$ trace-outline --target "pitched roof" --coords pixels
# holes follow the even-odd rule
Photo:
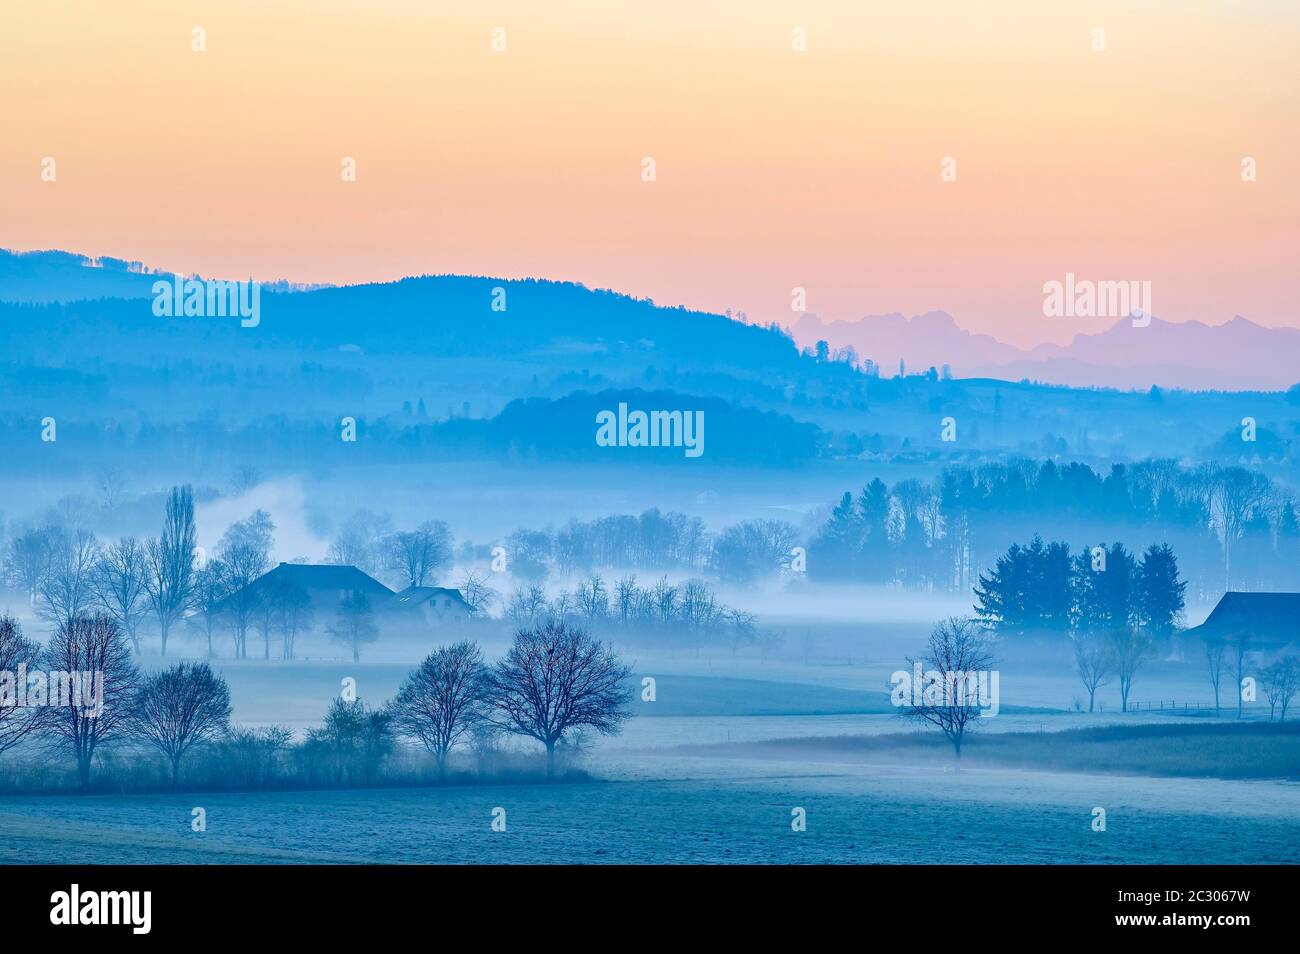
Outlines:
[[[393,608],[407,609],[417,607],[427,603],[431,600],[443,596],[452,598],[467,608],[471,609],[459,590],[450,588],[436,587],[410,587],[395,594],[391,604]]]
[[[295,586],[304,589],[355,590],[367,593],[392,593],[389,588],[354,565],[282,563],[258,579],[255,583],[270,583]]]
[[[245,589],[255,592],[274,587],[301,590],[309,593],[313,591],[339,591],[360,592],[368,596],[380,599],[391,597],[393,591],[353,565],[328,565],[282,563],[250,583]],[[228,596],[217,605],[223,606],[231,600],[232,596]]]
[[[1271,640],[1289,641],[1300,638],[1300,593],[1266,592],[1230,592],[1223,596],[1202,625],[1188,630],[1187,635],[1214,638],[1227,638],[1246,633],[1256,637]]]

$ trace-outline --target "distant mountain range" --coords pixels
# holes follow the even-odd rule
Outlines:
[[[1300,330],[1289,328],[1268,329],[1238,315],[1223,325],[1207,325],[1198,321],[1176,323],[1153,318],[1147,327],[1136,327],[1126,318],[1095,334],[1078,334],[1069,345],[1045,344],[1026,350],[960,328],[951,316],[943,312],[932,312],[909,318],[897,313],[824,323],[815,315],[805,314],[791,328],[800,347],[814,348],[818,340],[825,340],[833,351],[851,346],[861,359],[875,360],[885,375],[895,374],[901,359],[910,373],[948,364],[957,377],[990,377],[1011,380],[1027,379],[1079,387],[1093,386],[1146,389],[1153,385],[1168,388],[1240,390],[1280,390],[1300,381]]]
[[[1023,350],[962,330],[946,313],[823,324],[807,317],[796,332],[809,348],[821,337],[883,365],[879,379],[800,351],[788,331],[564,282],[444,275],[308,290],[269,289],[260,296],[260,321],[247,328],[235,314],[155,314],[152,284],[172,276],[119,260],[92,260],[60,252],[0,255],[0,459],[33,472],[62,473],[112,462],[128,469],[141,459],[219,471],[254,459],[266,467],[323,473],[356,457],[337,434],[344,416],[356,420],[374,461],[546,460],[599,467],[645,462],[700,469],[687,440],[647,449],[624,428],[622,410],[707,413],[707,464],[777,469],[874,457],[972,460],[987,452],[1113,458],[1198,453],[1225,459],[1284,459],[1300,431],[1300,400],[1277,393],[1300,377],[1295,331],[1269,331],[1242,319],[1217,328],[1154,321],[1145,329],[1123,324],[1059,347]],[[58,444],[31,452],[46,416],[58,421]],[[600,416],[618,411],[620,438],[612,444],[599,438]],[[1243,448],[1238,427],[1247,414],[1258,419],[1259,440]],[[950,418],[960,424],[958,441],[946,442],[939,423]],[[949,363],[958,380],[913,373]],[[1189,391],[1148,393],[1152,382],[1189,387]],[[1082,387],[1021,383],[1023,378],[1065,381]],[[907,361],[908,376],[895,378],[899,354]]]

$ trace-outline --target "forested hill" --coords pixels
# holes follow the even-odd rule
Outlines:
[[[301,290],[262,290],[256,327],[242,327],[239,317],[159,317],[143,285],[167,279],[132,263],[100,261],[98,268],[64,252],[19,256],[0,254],[0,330],[6,345],[0,367],[0,440],[24,443],[44,416],[56,417],[64,431],[147,433],[150,429],[194,426],[204,434],[276,432],[287,442],[293,433],[335,428],[345,415],[394,433],[445,422],[467,430],[467,441],[451,441],[460,453],[475,445],[495,456],[502,422],[530,412],[526,400],[560,402],[553,411],[581,406],[586,395],[642,389],[716,401],[710,421],[733,411],[772,415],[820,429],[813,455],[804,436],[794,435],[771,455],[756,447],[731,449],[751,463],[798,462],[811,456],[940,461],[998,453],[1105,460],[1175,455],[1261,462],[1293,475],[1300,455],[1300,387],[1289,393],[1086,389],[984,379],[949,379],[933,368],[895,378],[866,373],[848,355],[799,351],[787,334],[720,315],[673,308],[571,283],[431,275],[389,283]],[[534,443],[540,454],[591,453],[586,408],[566,442]],[[58,284],[64,297],[103,293],[106,281],[137,297],[35,302]],[[531,446],[511,437],[504,446]]]
[[[236,318],[157,317],[152,310],[153,282],[172,280],[169,274],[147,272],[141,264],[112,259],[92,260],[62,252],[17,254],[0,250],[0,302],[51,305],[46,308],[6,313],[6,332],[21,341],[34,323],[44,338],[92,340],[105,334],[153,338],[158,349],[187,351],[201,341],[208,361],[251,347],[275,346],[295,350],[359,349],[374,354],[507,357],[525,353],[571,365],[586,355],[595,360],[626,355],[672,367],[744,368],[754,372],[792,369],[802,360],[789,335],[748,324],[723,315],[659,306],[651,301],[565,282],[443,275],[413,277],[394,282],[297,290],[284,285],[263,286],[257,327],[242,327]]]

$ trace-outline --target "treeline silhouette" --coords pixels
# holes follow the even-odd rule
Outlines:
[[[1103,633],[1135,626],[1145,628],[1154,638],[1166,638],[1176,630],[1184,604],[1185,581],[1180,580],[1176,556],[1168,545],[1150,545],[1139,560],[1120,543],[1094,546],[1073,556],[1066,542],[1045,542],[1036,536],[1027,547],[1014,543],[987,574],[982,574],[975,588],[977,617],[1002,635],[1025,636],[1040,633]]]
[[[553,619],[516,632],[504,658],[488,666],[476,642],[464,641],[435,649],[407,678],[394,699],[372,708],[354,696],[333,699],[321,724],[299,741],[287,727],[240,728],[233,726],[229,686],[206,662],[181,662],[149,674],[141,673],[115,620],[103,613],[64,621],[46,648],[29,641],[12,617],[0,616],[0,789],[12,791],[109,790],[129,791],[165,788],[284,788],[426,783],[447,778],[448,759],[455,748],[469,749],[479,775],[539,776],[535,759],[506,749],[502,740],[511,735],[535,740],[546,752],[545,777],[555,777],[558,758],[584,748],[592,734],[617,734],[628,713],[630,668],[608,647],[581,629]]]
[[[734,654],[753,647],[764,657],[780,642],[775,634],[757,628],[755,615],[723,604],[706,581],[695,578],[672,584],[665,576],[650,585],[641,585],[633,573],[607,583],[599,573],[580,579],[572,590],[564,590],[548,601],[541,585],[529,584],[518,587],[505,604],[506,618],[523,627],[556,622],[619,638],[619,642],[670,649],[690,649],[698,654],[704,645],[726,645]]]
[[[1132,547],[1166,543],[1178,552],[1191,593],[1210,599],[1227,589],[1292,589],[1300,585],[1300,521],[1288,491],[1264,475],[1242,467],[1207,464],[1190,467],[1171,459],[1149,459],[1131,465],[1115,464],[1104,476],[1085,464],[1018,459],[976,467],[950,466],[931,482],[909,479],[888,486],[877,477],[856,493],[845,492],[809,547],[808,573],[813,579],[887,583],[968,593],[981,571],[1012,544],[1039,535],[1051,539],[1125,542]]]
[[[711,533],[700,518],[654,508],[637,515],[612,515],[585,521],[572,519],[558,529],[520,529],[506,540],[513,574],[538,583],[552,574],[563,576],[605,569],[678,570],[690,573],[712,573],[722,580],[745,582],[789,567],[792,548],[799,544],[799,531],[790,523],[777,520],[746,520]]]

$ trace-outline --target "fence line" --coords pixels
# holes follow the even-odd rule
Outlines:
[[[1174,700],[1158,700],[1154,701],[1130,702],[1127,707],[1130,712],[1139,711],[1167,712],[1173,714],[1185,714],[1205,712],[1213,712],[1217,709],[1222,710],[1223,706],[1216,707],[1214,703],[1188,702],[1178,702]]]

